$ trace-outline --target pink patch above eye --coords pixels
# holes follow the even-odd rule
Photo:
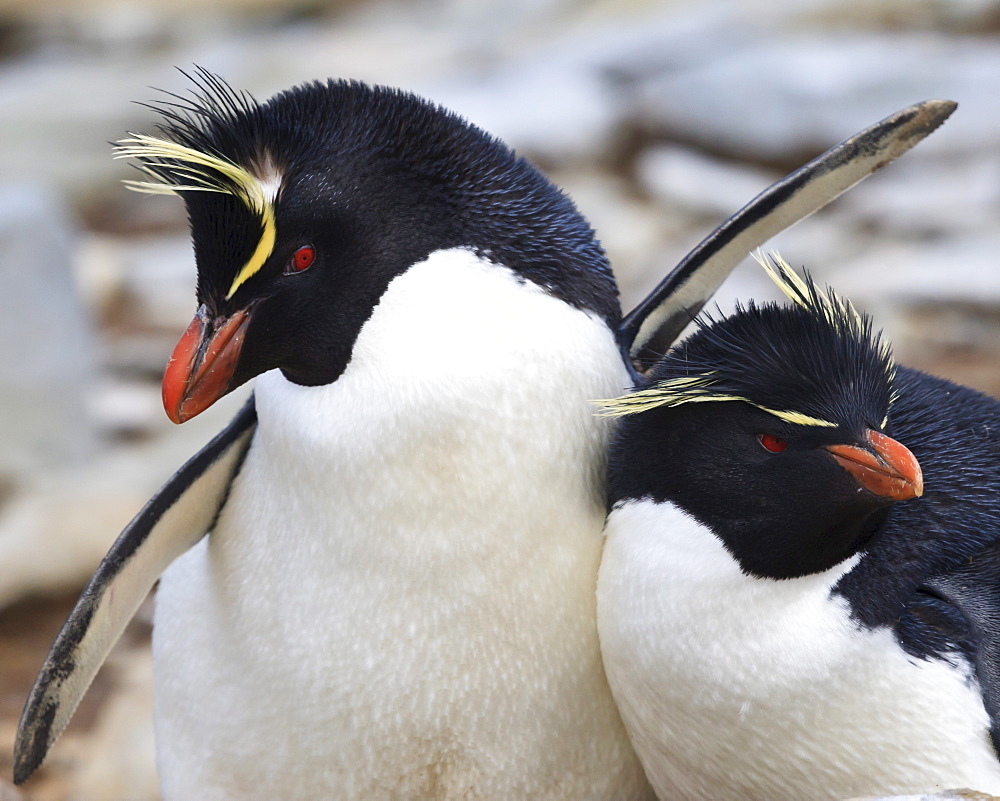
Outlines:
[[[775,436],[767,434],[758,435],[758,439],[763,447],[768,451],[772,453],[778,453],[784,451],[788,446],[787,442]]]
[[[304,246],[295,251],[292,258],[291,266],[294,271],[301,271],[307,269],[313,262],[315,258],[315,251],[313,247],[309,246]]]

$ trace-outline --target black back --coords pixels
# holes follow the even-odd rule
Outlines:
[[[854,569],[840,581],[834,591],[846,598],[857,621],[867,627],[890,626],[906,652],[923,659],[967,660],[979,681],[990,717],[994,744],[1000,754],[1000,400],[912,369],[899,368],[896,379],[898,395],[890,416],[890,433],[909,447],[922,466],[925,490],[923,496],[891,506],[887,520]]]

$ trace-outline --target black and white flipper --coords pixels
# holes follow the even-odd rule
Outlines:
[[[252,396],[233,421],[183,466],[162,487],[124,529],[99,566],[58,635],[33,686],[20,720],[15,744],[14,781],[23,782],[40,766],[48,751],[68,723],[103,662],[159,576],[178,557],[202,539],[209,530],[226,499],[231,482],[239,470],[256,427],[256,411]]]
[[[954,101],[928,100],[900,110],[840,143],[769,187],[703,239],[637,307],[625,317],[619,328],[619,339],[626,361],[639,371],[644,371],[675,341],[683,329],[708,301],[736,265],[748,254],[779,233],[825,206],[848,189],[902,155],[939,127],[958,106]]]

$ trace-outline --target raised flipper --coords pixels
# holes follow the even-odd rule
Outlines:
[[[618,330],[619,345],[630,368],[642,372],[671,346],[683,329],[711,297],[736,265],[750,252],[764,244],[767,240],[823,207],[856,183],[883,167],[910,149],[942,124],[958,105],[946,100],[928,100],[901,110],[835,146],[765,190],[701,241],[639,305],[625,317]]]
[[[159,576],[177,558],[198,542],[212,527],[248,449],[257,421],[253,396],[230,424],[169,479],[125,528],[102,561],[58,635],[35,682],[20,719],[14,750],[14,780],[18,785],[28,779],[44,759],[50,747],[64,729],[103,662]]]

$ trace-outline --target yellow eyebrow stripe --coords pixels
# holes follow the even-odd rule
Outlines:
[[[226,300],[230,300],[240,286],[260,270],[272,254],[276,240],[276,224],[272,206],[268,202],[262,212],[262,234],[256,248],[250,258],[237,274],[226,296]]]
[[[800,413],[800,412],[776,410],[756,404],[751,404],[764,411],[792,424],[799,425],[821,427],[836,427],[837,423],[832,422]]]
[[[180,191],[202,190],[232,194],[229,188],[220,184],[210,171],[218,173],[231,182],[247,205],[255,211],[260,211],[268,202],[258,179],[242,167],[226,159],[191,148],[172,141],[144,134],[132,134],[127,138],[119,140],[114,148],[113,159],[138,159],[141,169],[155,180],[147,181],[124,180],[124,184],[134,191],[156,194],[175,194]],[[189,184],[167,182],[149,168],[164,165],[165,161],[175,161],[181,164],[169,164],[169,169],[176,173],[185,175],[191,180]]]
[[[114,158],[130,158],[139,160],[139,167],[154,180],[146,181],[125,180],[125,186],[135,191],[154,194],[176,194],[182,191],[209,191],[233,195],[242,201],[253,214],[259,215],[262,228],[261,236],[251,256],[236,275],[226,296],[228,301],[241,286],[261,269],[273,252],[277,237],[275,216],[272,200],[273,195],[260,179],[243,167],[222,157],[200,151],[169,140],[142,134],[132,134],[116,143]],[[176,183],[164,178],[155,168],[166,169],[179,179]]]
[[[661,386],[628,394],[614,399],[592,401],[603,408],[598,416],[609,417],[621,417],[646,411],[663,406],[674,407],[687,403],[706,402],[724,402],[729,401],[744,402],[791,424],[820,427],[837,427],[836,423],[793,411],[776,410],[753,402],[746,397],[731,395],[714,395],[704,387],[705,378],[700,377],[671,379],[665,383],[672,388],[677,385],[688,387],[687,391],[672,391]],[[695,382],[703,383],[701,387],[690,387]]]

